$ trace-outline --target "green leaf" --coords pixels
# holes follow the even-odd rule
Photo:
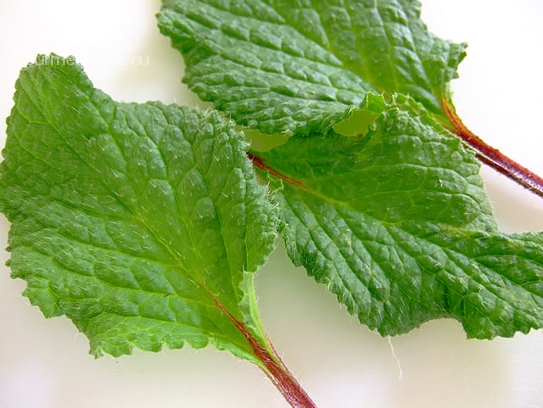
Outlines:
[[[255,354],[254,346],[270,347],[257,314],[252,274],[265,262],[272,248],[276,234],[276,216],[265,189],[257,183],[253,169],[245,154],[246,143],[231,123],[224,120],[218,114],[149,102],[141,105],[115,102],[93,85],[73,59],[42,55],[22,71],[16,85],[15,105],[8,120],[7,142],[0,170],[0,208],[12,224],[9,236],[12,276],[26,280],[28,284],[25,294],[47,317],[65,315],[89,338],[92,353],[97,356],[105,352],[115,356],[130,353],[133,347],[157,352],[163,346],[179,349],[185,342],[196,349],[211,344],[263,366]]]
[[[440,104],[449,98],[449,82],[457,76],[457,66],[465,55],[465,46],[442,40],[430,33],[420,18],[420,2],[413,0],[360,0],[330,1],[245,0],[241,1],[197,0],[163,0],[163,7],[157,19],[162,33],[171,37],[173,46],[183,53],[187,67],[184,80],[203,100],[214,102],[217,108],[224,111],[239,124],[258,129],[265,133],[303,133],[320,132],[344,118],[350,108],[357,107],[369,91],[389,96],[395,93],[407,94],[422,104],[442,123],[450,124]]]
[[[400,100],[387,107],[371,94],[365,108],[358,111],[358,116],[377,114],[376,107],[381,106],[383,110],[364,135],[347,137],[331,132],[320,138],[291,138],[287,144],[253,158],[253,163],[267,171],[282,213],[282,231],[289,255],[296,265],[303,265],[316,280],[326,285],[363,323],[385,335],[406,332],[433,318],[452,317],[461,321],[469,337],[480,338],[513,335],[516,331],[527,332],[532,328],[543,328],[543,234],[506,235],[497,230],[479,173],[479,165],[472,153],[409,100]]]

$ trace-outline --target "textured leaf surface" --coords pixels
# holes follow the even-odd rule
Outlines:
[[[449,123],[439,102],[448,97],[450,80],[457,76],[456,68],[465,55],[465,46],[442,40],[430,33],[420,18],[420,2],[413,0],[322,0],[317,1],[257,0],[228,1],[210,0],[163,0],[163,8],[158,18],[161,31],[172,39],[172,45],[183,53],[187,67],[184,80],[203,100],[212,101],[240,124],[260,129],[263,133],[306,133],[323,130],[343,117],[349,108],[358,105],[369,91],[390,95],[396,93],[408,94],[422,104],[444,123]]]
[[[256,181],[252,167],[245,155],[245,143],[240,135],[218,115],[150,102],[142,105],[117,103],[92,85],[79,65],[53,55],[38,57],[37,63],[22,70],[16,86],[15,105],[8,120],[8,134],[0,180],[0,207],[12,224],[9,239],[13,276],[29,282],[24,294],[48,316],[67,315],[89,338],[93,355],[108,353],[116,356],[130,352],[133,347],[155,351],[162,347],[179,348],[185,343],[198,348],[210,343],[254,362],[253,349],[234,321],[240,322],[257,341],[267,344],[260,325],[254,299],[252,272],[262,265],[272,248],[275,235],[275,218],[266,192]]]
[[[252,159],[263,169],[273,169],[270,174],[283,215],[283,234],[289,254],[295,264],[304,266],[316,280],[325,284],[362,322],[386,335],[406,332],[431,319],[449,317],[460,319],[469,337],[490,338],[497,336],[511,336],[517,331],[525,332],[543,326],[543,234],[506,235],[497,231],[479,174],[479,165],[471,153],[427,116],[419,116],[406,102],[401,107],[386,107],[364,135],[351,137],[339,136],[331,132],[324,138],[291,138],[288,143]],[[380,103],[367,103],[374,108]]]

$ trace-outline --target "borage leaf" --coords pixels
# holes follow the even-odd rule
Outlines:
[[[92,353],[97,356],[105,352],[116,356],[129,353],[134,346],[144,350],[158,351],[163,345],[179,349],[185,342],[198,349],[210,343],[259,364],[247,335],[261,344],[267,344],[260,325],[253,292],[253,272],[263,264],[272,248],[277,220],[265,189],[257,184],[252,167],[245,155],[246,144],[239,133],[218,115],[150,102],[142,105],[115,102],[91,84],[81,68],[71,60],[52,55],[38,57],[37,63],[23,69],[16,86],[15,105],[8,120],[8,138],[1,167],[0,206],[12,224],[9,239],[13,277],[25,279],[29,284],[24,294],[48,316],[66,315],[89,337]]]
[[[276,354],[261,325],[254,292],[254,272],[262,266],[273,248],[277,229],[277,211],[268,198],[268,190],[258,183],[252,166],[246,155],[247,144],[239,132],[216,112],[206,112],[153,102],[142,104],[117,103],[95,87],[72,57],[65,59],[53,54],[38,57],[37,61],[23,69],[16,84],[15,105],[8,120],[6,148],[0,170],[0,209],[12,223],[9,237],[12,277],[27,280],[25,294],[47,317],[66,315],[89,338],[92,355],[99,356],[105,352],[115,356],[131,353],[133,347],[156,352],[164,346],[175,349],[187,344],[198,349],[211,344],[259,366],[292,406],[315,407],[313,403]]]
[[[284,237],[290,257],[296,265],[303,265],[316,280],[325,284],[362,322],[386,335],[406,332],[431,319],[451,316],[461,321],[468,336],[478,338],[513,335],[517,331],[525,332],[543,326],[543,234],[506,235],[497,230],[479,173],[479,165],[472,152],[466,150],[459,140],[451,136],[412,102],[403,98],[388,108],[382,99],[369,95],[366,107],[353,113],[353,123],[339,123],[335,130],[344,130],[362,123],[366,130],[357,136],[342,136],[330,131],[325,137],[292,138],[284,145],[253,157],[254,163],[263,170],[267,170],[282,212]]]
[[[410,95],[432,112],[443,124],[450,124],[441,104],[448,99],[450,80],[456,77],[458,65],[465,55],[465,46],[442,40],[430,33],[420,18],[420,3],[414,0],[304,1],[266,0],[223,1],[207,0],[163,0],[163,8],[158,17],[160,30],[172,39],[172,45],[183,53],[187,67],[184,80],[203,100],[214,102],[217,108],[223,110],[240,124],[258,129],[265,133],[307,133],[326,129],[330,124],[342,119],[350,107],[358,106],[368,91],[389,95],[402,93]]]

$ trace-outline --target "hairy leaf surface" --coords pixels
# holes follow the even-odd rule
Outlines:
[[[497,230],[479,173],[479,165],[472,153],[464,148],[459,140],[451,136],[413,104],[405,100],[388,107],[377,97],[370,97],[366,112],[358,111],[356,116],[368,130],[357,136],[341,136],[332,132],[321,138],[291,138],[287,144],[254,157],[253,161],[263,170],[268,170],[282,212],[284,237],[290,257],[296,265],[303,265],[317,281],[325,284],[362,322],[386,335],[406,332],[431,319],[453,317],[461,321],[469,337],[482,338],[513,335],[517,331],[525,332],[543,326],[543,233],[507,235]],[[383,109],[376,119],[378,106]],[[368,126],[368,117],[375,119]]]
[[[420,18],[420,3],[415,0],[323,0],[315,1],[257,0],[228,1],[206,0],[163,0],[163,8],[158,17],[160,30],[172,39],[173,46],[182,52],[187,67],[184,80],[203,100],[214,102],[218,109],[223,110],[240,124],[258,129],[265,133],[306,133],[324,130],[344,117],[349,108],[360,104],[368,91],[389,95],[400,93],[409,95],[422,104],[441,122],[448,124],[440,102],[448,98],[450,81],[457,76],[456,68],[465,55],[465,46],[442,40],[430,33]]]
[[[209,113],[152,102],[139,105],[115,102],[92,85],[79,65],[55,55],[43,56],[22,71],[16,85],[15,105],[8,120],[7,142],[0,170],[0,208],[12,223],[9,236],[12,276],[29,282],[25,294],[48,317],[66,314],[89,339],[92,353],[98,356],[104,352],[117,356],[131,352],[133,347],[155,351],[162,347],[179,348],[185,343],[197,348],[211,344],[257,363],[248,335],[264,346],[268,344],[260,325],[253,292],[253,272],[263,264],[272,248],[275,235],[276,219],[265,189],[257,183],[252,167],[245,154],[246,144],[239,133],[216,113]]]

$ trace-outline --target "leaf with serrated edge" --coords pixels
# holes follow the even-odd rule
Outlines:
[[[240,124],[258,129],[264,133],[307,133],[324,130],[343,118],[349,108],[358,105],[369,91],[391,95],[395,93],[408,94],[421,103],[442,123],[450,124],[440,104],[449,97],[449,82],[457,76],[457,68],[465,54],[465,45],[442,40],[430,33],[420,18],[420,3],[414,0],[358,1],[335,1],[245,0],[237,2],[209,0],[163,0],[163,7],[157,19],[162,33],[171,37],[173,46],[182,52],[187,67],[184,80],[203,100],[211,101]]]
[[[466,150],[458,139],[451,137],[435,122],[427,116],[420,116],[409,101],[398,101],[398,106],[387,106],[377,96],[366,104],[369,113],[357,112],[368,131],[360,135],[347,137],[330,132],[323,138],[291,138],[287,144],[253,157],[253,162],[263,170],[267,170],[282,212],[282,231],[290,257],[296,265],[303,265],[317,281],[325,284],[362,322],[386,335],[406,332],[431,319],[451,317],[460,320],[468,336],[476,338],[507,336],[543,327],[543,233],[507,235],[497,231],[479,174],[479,165],[471,152]],[[368,119],[378,106],[384,107],[381,114],[368,126]]]
[[[8,137],[0,172],[0,207],[12,224],[9,238],[12,276],[26,280],[28,284],[25,294],[48,317],[66,314],[89,339],[92,353],[97,356],[104,352],[117,356],[130,353],[133,347],[157,352],[163,345],[178,349],[185,343],[197,348],[212,344],[260,365],[246,333],[262,345],[268,344],[257,313],[253,287],[253,274],[266,260],[276,236],[276,216],[265,189],[257,183],[252,167],[245,154],[246,143],[232,125],[217,114],[151,102],[139,105],[115,102],[94,87],[73,59],[42,55],[22,71],[16,86],[15,105],[8,120]]]

